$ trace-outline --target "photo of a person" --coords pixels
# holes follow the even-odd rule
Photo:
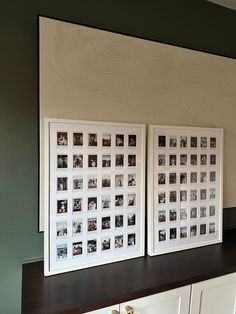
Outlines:
[[[83,133],[73,133],[73,145],[76,146],[83,146]]]

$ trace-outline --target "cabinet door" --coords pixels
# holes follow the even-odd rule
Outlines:
[[[187,286],[179,288],[173,290],[169,290],[169,291],[133,300],[129,302],[122,303],[120,306],[120,314],[128,314],[126,313],[133,314],[188,314],[189,309],[190,297],[191,286]],[[127,305],[133,309],[131,311],[127,311]]]
[[[191,303],[190,314],[236,314],[236,273],[208,280],[192,285],[192,290]]]
[[[114,305],[114,306],[103,308],[98,310],[92,311],[85,313],[83,314],[119,314],[119,305]]]

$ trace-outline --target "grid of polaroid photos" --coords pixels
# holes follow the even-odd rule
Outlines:
[[[114,257],[124,257],[137,254],[141,249],[141,234],[142,214],[141,197],[142,147],[142,128],[129,127],[70,124],[55,124],[50,132],[51,136],[50,141],[51,152],[50,157],[50,214],[52,218],[50,222],[50,242],[54,247],[50,251],[51,269],[58,269],[66,265],[70,266],[77,265],[88,265],[94,261],[104,263]]]
[[[153,162],[154,176],[153,202],[154,206],[154,251],[165,252],[168,250],[178,250],[176,248],[196,246],[199,244],[207,243],[219,239],[219,218],[221,207],[221,178],[220,174],[221,170],[221,132],[207,129],[188,129],[184,128],[170,129],[161,128],[155,130],[154,137],[154,158]]]

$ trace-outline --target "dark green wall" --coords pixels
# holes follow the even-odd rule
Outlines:
[[[175,1],[145,0],[115,0],[111,1],[103,0],[79,0],[55,1],[47,0],[15,1],[1,1],[0,36],[1,41],[0,48],[0,150],[0,225],[0,314],[11,314],[20,313],[21,293],[21,267],[23,262],[43,257],[43,235],[38,233],[38,95],[38,15],[43,15],[137,36],[236,58],[236,13],[207,2],[199,0]]]

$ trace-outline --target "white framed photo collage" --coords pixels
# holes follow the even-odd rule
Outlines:
[[[223,129],[162,126],[148,126],[148,173],[147,182],[145,173],[146,163],[146,124],[134,124],[56,119],[49,118],[44,120],[44,200],[45,204],[44,261],[45,276],[109,263],[142,256],[145,254],[145,188],[147,183],[148,220],[148,255],[156,255],[221,242],[222,238],[222,201]]]
[[[45,214],[46,220],[45,245],[45,276],[58,273],[102,264],[144,255],[144,243],[145,159],[145,125],[122,124],[48,119],[45,122],[45,131],[48,148],[45,153],[48,157],[47,178],[49,183],[44,185],[50,189],[46,191],[48,195],[48,209]]]
[[[150,126],[149,131],[149,172],[148,191],[149,195],[148,210],[148,252],[151,256],[206,245],[217,243],[222,241],[222,197],[223,175],[222,171],[223,167],[223,129],[207,128],[176,127],[170,126]]]

